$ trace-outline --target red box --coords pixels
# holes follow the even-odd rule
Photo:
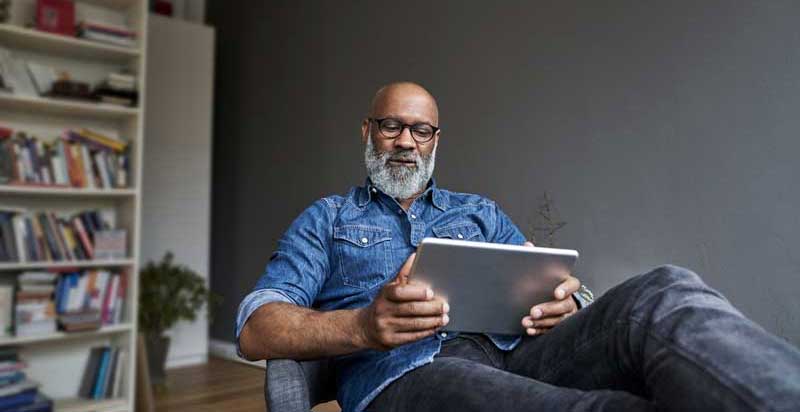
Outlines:
[[[40,30],[75,37],[75,9],[73,0],[37,0],[36,15],[36,27]]]

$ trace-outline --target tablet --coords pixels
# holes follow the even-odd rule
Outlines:
[[[506,334],[525,334],[521,322],[533,305],[553,300],[555,288],[571,273],[578,259],[578,252],[574,250],[533,247],[433,238],[424,238],[420,244],[409,278],[419,280],[430,285],[436,294],[446,298],[450,306],[450,322],[444,329],[454,331]]]

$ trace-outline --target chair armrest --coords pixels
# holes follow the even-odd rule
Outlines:
[[[329,360],[325,359],[300,362],[286,359],[267,360],[265,386],[265,401],[269,411],[308,412],[314,405],[335,399],[335,382]]]

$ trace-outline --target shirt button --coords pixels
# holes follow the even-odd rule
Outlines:
[[[373,187],[372,189],[371,187],[371,192],[374,193],[378,192],[377,191],[377,189]]]
[[[414,219],[416,219],[416,215],[412,214],[411,213],[411,218]]]
[[[364,236],[361,240],[361,242],[365,244],[368,243],[368,239],[365,237]]]
[[[460,239],[463,239],[463,235],[459,233],[458,235],[457,233],[457,237]]]
[[[442,338],[446,338],[447,337],[447,333],[445,332],[441,332],[440,335]]]

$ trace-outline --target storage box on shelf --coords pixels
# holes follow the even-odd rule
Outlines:
[[[86,291],[73,295],[70,310],[57,313],[59,321],[72,321],[69,333],[62,322],[54,330],[43,327],[41,333],[0,336],[0,348],[15,348],[26,364],[25,375],[39,383],[38,391],[54,399],[55,411],[133,411],[136,319],[138,284],[139,221],[141,201],[139,187],[144,124],[142,102],[135,90],[144,90],[147,7],[147,0],[75,0],[75,25],[81,24],[82,30],[69,36],[38,30],[35,25],[36,0],[17,0],[12,3],[10,19],[0,25],[0,55],[15,59],[0,58],[0,75],[6,88],[0,91],[0,126],[37,139],[37,148],[53,149],[60,144],[86,145],[86,151],[76,149],[74,155],[88,161],[81,177],[75,176],[55,151],[42,151],[37,176],[28,174],[25,179],[7,179],[0,184],[0,210],[13,210],[24,216],[41,218],[39,224],[50,225],[50,240],[40,236],[42,255],[30,254],[28,250],[36,246],[29,239],[13,246],[15,260],[8,259],[9,246],[3,244],[0,262],[0,283],[10,283],[22,272],[72,273],[70,280],[81,284],[83,277],[95,279],[98,273],[118,274],[126,286],[112,293],[109,286],[92,288],[85,282]],[[113,211],[125,250],[122,255],[93,256],[94,240],[85,226],[83,236],[75,218],[88,209]],[[74,298],[101,293],[106,294],[120,294],[121,309],[117,312],[103,301],[94,301],[91,306],[78,305]],[[38,291],[46,294],[47,286],[26,286],[26,297],[35,303]],[[101,137],[87,138],[68,135],[82,131],[97,132]],[[119,179],[119,158],[125,154],[124,181]],[[37,75],[24,85],[20,76],[33,72]],[[113,149],[117,138],[125,148]],[[99,368],[101,357],[107,364],[102,372]],[[23,309],[37,310],[36,303]],[[53,298],[63,292],[54,289]],[[86,370],[95,363],[98,370]],[[0,226],[0,238],[6,236]]]

